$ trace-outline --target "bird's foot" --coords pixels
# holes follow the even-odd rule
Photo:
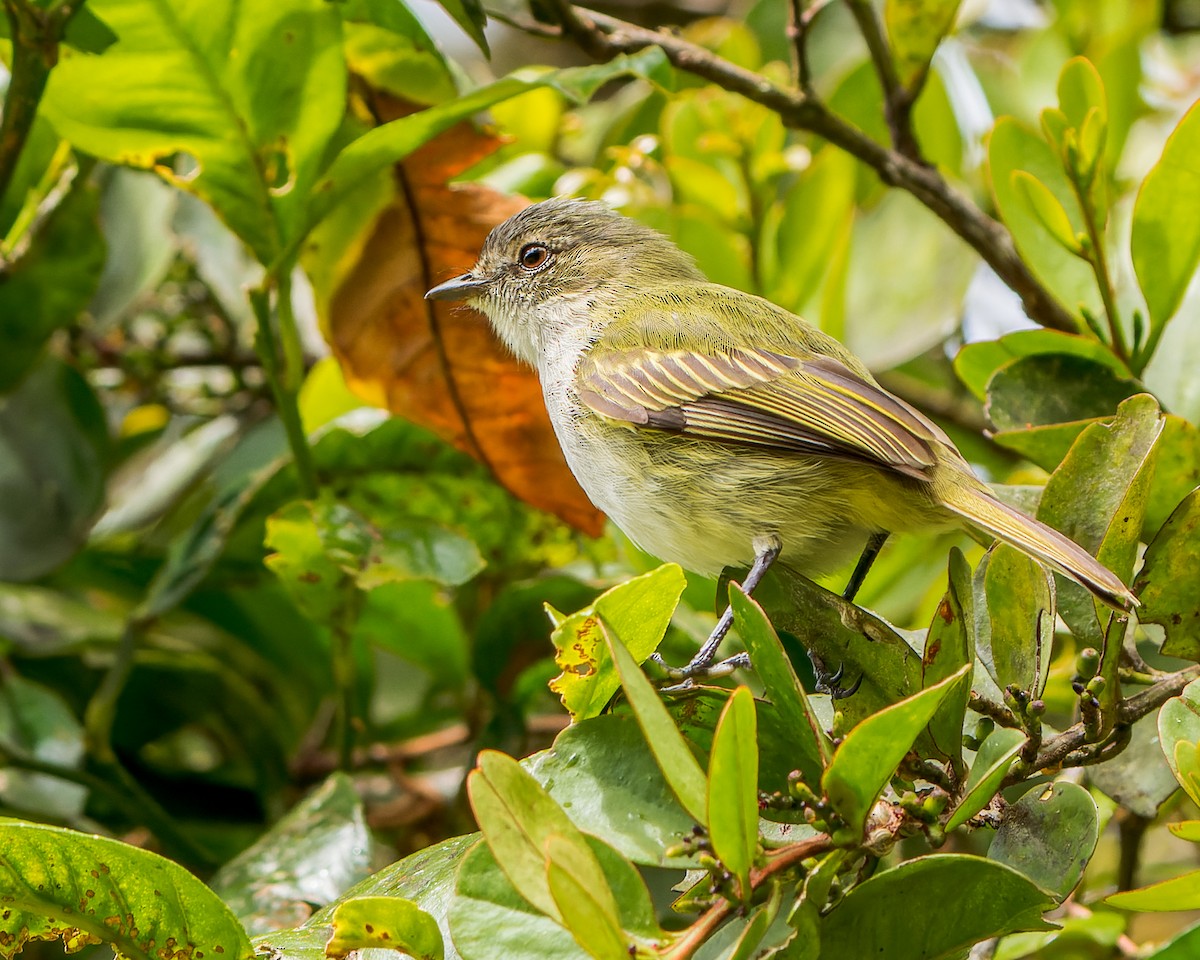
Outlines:
[[[842,687],[841,682],[844,675],[844,663],[839,664],[838,668],[831,673],[827,672],[823,660],[817,655],[810,651],[809,658],[813,668],[815,679],[815,689],[817,693],[827,694],[835,701],[848,698],[858,691],[862,683],[864,675],[860,674],[857,680],[849,687]]]

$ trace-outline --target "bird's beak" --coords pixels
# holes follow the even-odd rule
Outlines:
[[[426,293],[424,299],[429,300],[458,301],[467,299],[473,295],[481,292],[486,285],[486,280],[477,277],[471,273],[466,273],[435,286]]]

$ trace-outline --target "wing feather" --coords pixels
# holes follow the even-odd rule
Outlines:
[[[953,446],[940,429],[917,411],[834,358],[822,355],[805,359],[763,349],[738,349],[710,353],[682,350],[593,352],[584,358],[576,377],[582,402],[597,413],[638,425],[721,441],[875,463],[919,479],[928,479],[928,472],[937,462],[936,446]]]

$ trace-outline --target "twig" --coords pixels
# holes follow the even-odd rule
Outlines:
[[[1128,727],[1159,707],[1169,699],[1177,695],[1193,680],[1200,676],[1200,666],[1193,666],[1168,676],[1154,685],[1121,702],[1117,710],[1117,720],[1118,728]],[[1084,758],[1072,755],[1084,748],[1087,742],[1083,723],[1079,722],[1045,743],[1034,762],[1034,769],[1054,768],[1065,765],[1080,765]],[[1021,781],[1025,777],[1009,775],[1001,786],[1006,787]]]
[[[1021,724],[1014,714],[1005,706],[990,700],[971,690],[968,706],[971,710],[991,719],[998,725],[1013,729],[1023,729]]]
[[[761,75],[731,63],[698,46],[669,33],[643,28],[610,16],[574,6],[564,0],[553,0],[566,33],[588,54],[600,60],[658,45],[673,65],[776,112],[787,126],[817,134],[871,167],[885,184],[908,191],[968,243],[1021,299],[1026,314],[1045,327],[1076,333],[1081,328],[1076,319],[1044,288],[1018,254],[1009,231],[946,182],[937,170],[880,144],[834,114],[808,92],[782,89]]]
[[[899,153],[917,162],[924,163],[911,126],[911,112],[913,101],[908,92],[900,82],[893,58],[873,4],[868,0],[845,0],[867,44],[873,65],[883,91],[885,116],[893,145]]]

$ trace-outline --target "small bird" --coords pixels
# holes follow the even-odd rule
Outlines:
[[[829,335],[761,297],[706,281],[696,264],[667,237],[598,203],[557,198],[530,205],[492,230],[472,270],[430,289],[426,298],[463,301],[485,314],[501,339],[538,372],[547,408],[567,462],[589,498],[646,552],[708,576],[730,565],[752,565],[745,587],[751,590],[776,556],[810,576],[830,571],[868,545],[848,593],[852,593],[889,532],[925,531],[965,523],[1019,549],[1079,582],[1108,604],[1125,609],[1137,602],[1125,584],[1072,540],[996,499],[938,425],[878,384],[861,361]],[[691,666],[699,670],[710,664],[724,631],[720,625]]]

